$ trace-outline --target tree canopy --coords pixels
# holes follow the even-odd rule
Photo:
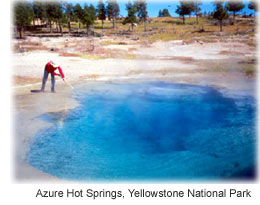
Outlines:
[[[169,13],[168,9],[165,8],[165,10],[164,8],[162,12],[160,9],[158,16],[159,17],[171,17],[170,13]]]
[[[257,5],[255,1],[253,0],[251,0],[248,5],[248,8],[252,10],[254,10],[254,15],[255,17],[255,12],[258,11]]]
[[[223,20],[228,18],[228,14],[226,10],[223,5],[223,1],[215,1],[214,3],[216,8],[215,9],[215,10],[213,14],[213,18],[217,19],[219,21],[220,29],[221,33],[223,31],[222,26],[222,22]]]
[[[29,26],[31,24],[32,18],[32,12],[33,14],[32,6],[30,4],[23,2],[17,2],[14,6],[14,25],[16,26],[17,30],[19,33],[19,37],[22,38],[22,31],[23,31],[25,26]]]
[[[128,13],[128,14],[124,21],[123,20],[123,24],[125,24],[130,23],[132,27],[132,32],[133,30],[133,28],[134,24],[138,22],[136,16],[137,10],[133,3],[130,0],[126,5],[126,9]]]
[[[201,0],[195,0],[194,3],[194,10],[196,17],[196,23],[198,24],[199,23],[199,19],[198,18],[200,14],[201,9],[200,6],[201,4],[202,6],[202,4]]]
[[[244,8],[245,6],[242,1],[234,1],[230,0],[226,2],[225,6],[228,11],[233,12],[233,23],[235,20],[235,14]]]
[[[89,34],[89,29],[90,25],[93,25],[95,20],[96,20],[96,10],[94,6],[93,5],[92,3],[89,7],[87,4],[85,4],[83,12],[83,16],[81,20],[84,25],[86,25],[87,29],[87,34]]]
[[[107,9],[106,7],[108,19],[111,21],[112,19],[113,23],[113,28],[115,28],[115,20],[117,16],[118,18],[120,11],[120,9],[118,4],[116,0],[108,0],[107,3]]]
[[[135,0],[134,2],[134,6],[136,9],[137,15],[139,18],[139,22],[144,22],[144,29],[146,32],[146,23],[148,16],[147,8],[147,4],[145,0]]]
[[[99,2],[97,8],[97,18],[102,21],[102,30],[104,27],[104,20],[106,20],[106,10],[105,6],[103,2],[103,0],[99,0]]]
[[[181,16],[182,16],[183,20],[183,24],[185,24],[185,15],[190,15],[193,11],[194,13],[195,7],[194,2],[192,1],[186,1],[182,0],[184,1],[180,1],[180,5],[178,5],[176,10],[175,12]]]

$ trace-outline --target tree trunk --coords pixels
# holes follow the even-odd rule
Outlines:
[[[50,33],[52,33],[52,25],[50,20],[49,19],[48,23],[49,21]]]
[[[59,32],[58,26],[58,22],[56,20],[56,32]]]
[[[20,27],[18,27],[17,30],[19,34],[19,37],[21,40],[22,36],[22,28]]]
[[[113,29],[115,29],[115,18],[113,17],[112,21],[113,25]]]
[[[89,36],[89,25],[86,25],[87,29],[87,36]]]
[[[62,36],[63,36],[63,34],[62,25],[60,21],[59,22],[59,29]]]
[[[116,30],[117,28],[117,21],[115,16],[114,18],[114,22]]]
[[[131,23],[132,33],[133,31],[134,24],[132,23]]]
[[[146,20],[144,20],[144,29],[145,33],[147,29],[146,26]]]
[[[197,13],[196,16],[196,23],[199,24],[199,18]]]
[[[183,14],[183,24],[185,24],[185,16]]]
[[[219,21],[220,25],[220,32],[222,32],[223,31],[222,26],[222,20]]]
[[[104,20],[102,20],[102,31],[104,28]]]
[[[71,28],[70,21],[69,19],[68,24],[69,33],[71,33]]]

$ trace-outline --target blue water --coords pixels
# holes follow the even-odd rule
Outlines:
[[[27,162],[34,167],[57,177],[72,180],[100,181],[105,180],[142,180],[194,180],[251,179],[255,179],[256,155],[255,147],[256,141],[256,131],[255,127],[256,117],[256,103],[254,98],[247,96],[236,96],[230,97],[224,96],[216,88],[158,82],[153,83],[117,84],[104,84],[95,86],[93,90],[86,87],[78,88],[75,97],[79,102],[80,106],[72,110],[55,113],[49,113],[39,116],[41,119],[52,123],[51,127],[39,131],[31,142],[29,151],[26,157]]]

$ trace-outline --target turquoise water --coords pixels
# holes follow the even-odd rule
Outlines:
[[[78,88],[75,97],[79,102],[80,106],[72,110],[55,113],[49,113],[39,116],[42,120],[51,122],[52,126],[39,131],[31,142],[26,158],[27,162],[34,167],[57,177],[72,180],[100,181],[111,180],[192,180],[255,179],[256,155],[255,147],[256,141],[256,103],[254,98],[247,96],[225,96],[215,88],[199,86],[153,82],[154,83],[116,84],[108,84],[98,85],[92,90],[85,87]]]

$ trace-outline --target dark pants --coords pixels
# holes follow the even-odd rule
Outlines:
[[[44,69],[44,73],[42,81],[42,84],[41,91],[44,91],[45,90],[45,86],[48,78],[49,72]],[[55,90],[55,77],[52,73],[51,75],[51,91],[54,92]]]

